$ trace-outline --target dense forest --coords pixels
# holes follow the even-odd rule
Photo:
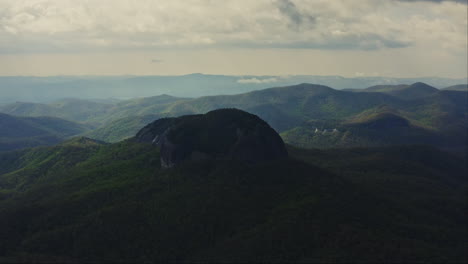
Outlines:
[[[338,262],[466,262],[467,169],[466,164],[466,92],[435,90],[423,84],[392,87],[372,87],[367,91],[339,91],[325,86],[302,84],[295,86],[274,88],[237,95],[204,97],[192,99],[163,96],[106,103],[71,100],[50,104],[16,104],[3,106],[1,137],[8,142],[16,142],[0,152],[0,262]],[[36,117],[53,113],[57,117]],[[171,166],[164,166],[169,159]]]
[[[308,150],[288,147],[289,158],[256,164],[250,164],[239,161],[189,161],[171,169],[161,169],[159,161],[159,150],[150,144],[139,143],[129,140],[109,145],[84,138],[52,147],[46,147],[0,155],[1,216],[2,234],[0,249],[3,262],[18,261],[113,262],[174,261],[337,262],[462,262],[466,260],[466,168],[463,160],[430,147],[394,147],[340,150]]]

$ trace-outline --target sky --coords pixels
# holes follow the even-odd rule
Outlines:
[[[424,0],[218,0],[0,0],[0,76],[19,75],[47,76],[60,75],[180,75],[194,73],[235,75],[338,75],[346,77],[377,76],[400,77],[420,77],[427,76],[453,78],[466,78],[468,69],[467,63],[467,0]]]

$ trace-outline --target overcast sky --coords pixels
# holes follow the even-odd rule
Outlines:
[[[448,1],[374,0],[0,0],[0,75],[175,75],[193,73],[240,75],[284,75],[295,74],[357,76],[419,77],[428,76],[467,78],[467,0]]]

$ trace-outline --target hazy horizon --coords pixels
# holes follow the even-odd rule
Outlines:
[[[306,83],[324,85],[336,89],[343,89],[347,88],[362,89],[378,85],[396,85],[405,84],[410,85],[417,82],[422,82],[440,89],[456,85],[468,83],[467,78],[455,79],[450,79],[433,77],[421,78],[362,77],[356,77],[350,78],[334,76],[293,75],[285,76],[225,75],[207,75],[197,74],[170,76],[158,76],[154,75],[140,76],[132,75],[110,76],[54,76],[50,77],[12,76],[0,76],[0,88],[2,95],[0,99],[0,104],[11,103],[19,101],[26,102],[49,102],[64,98],[96,99],[111,98],[125,99],[156,96],[163,94],[179,97],[192,97],[237,94],[275,87],[282,87]]]
[[[242,77],[285,77],[283,78],[301,76],[326,77],[334,77],[350,79],[369,78],[369,79],[376,78],[403,79],[426,79],[430,78],[439,79],[462,80],[463,79],[468,80],[468,75],[463,77],[447,77],[423,75],[419,76],[404,77],[398,76],[386,76],[376,75],[358,76],[328,75],[302,74],[292,74],[282,75],[266,74],[262,75],[248,74],[216,74],[212,73],[190,72],[192,73],[176,74],[106,74],[73,74],[67,75],[63,74],[49,75],[0,75],[0,77],[20,77],[43,78],[66,77],[71,77],[69,78],[78,77],[89,78],[110,77],[108,78],[117,77],[178,77],[195,75],[214,76]]]

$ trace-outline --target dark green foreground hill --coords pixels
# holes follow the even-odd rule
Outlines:
[[[82,138],[53,147],[45,147],[0,154],[0,262],[192,262],[347,262],[433,262],[442,263],[466,261],[466,169],[463,161],[433,148],[416,146],[367,149],[329,150],[305,150],[289,148],[290,158],[253,164],[230,160],[206,160],[195,162],[188,161],[170,169],[160,169],[159,149],[151,145],[130,140],[108,145]]]

